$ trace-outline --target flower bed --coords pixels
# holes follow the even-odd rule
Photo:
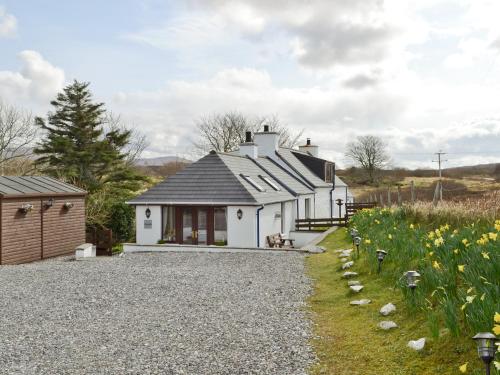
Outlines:
[[[381,277],[391,284],[401,289],[409,308],[422,312],[426,315],[431,335],[437,339],[445,328],[452,335],[470,335],[481,331],[485,332],[494,329],[498,336],[500,328],[494,328],[494,317],[496,312],[500,311],[500,220],[487,223],[483,221],[455,227],[445,224],[435,227],[424,221],[418,221],[404,209],[372,209],[358,212],[352,219],[351,226],[355,227],[364,238],[361,248],[368,256],[361,256],[360,262],[366,262],[373,273],[377,271],[378,264],[375,252],[379,249],[387,250],[389,254],[383,261]],[[410,291],[403,276],[405,272],[412,269],[418,271],[422,276],[415,291]]]

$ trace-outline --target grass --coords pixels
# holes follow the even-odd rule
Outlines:
[[[347,281],[341,278],[341,263],[334,250],[348,248],[352,245],[347,240],[346,229],[340,229],[327,237],[321,244],[327,248],[327,252],[308,257],[307,266],[310,277],[314,280],[314,292],[309,301],[315,328],[315,337],[311,342],[320,360],[311,370],[312,374],[354,375],[359,374],[410,375],[459,374],[458,366],[469,362],[467,374],[482,374],[482,365],[476,354],[475,345],[469,337],[453,337],[446,329],[441,329],[439,338],[432,338],[432,333],[436,329],[424,315],[409,310],[400,289],[394,285],[388,285],[387,280],[372,272],[367,262],[359,261],[354,257],[355,264],[352,270],[359,273],[358,278],[366,288],[359,294],[351,294],[347,286]],[[406,347],[409,340],[417,339],[422,337],[428,338],[425,348],[422,352],[416,352]],[[379,313],[380,308],[389,301],[397,305],[397,311],[389,317],[382,317]],[[394,320],[400,327],[390,331],[381,331],[376,325],[383,320]],[[349,301],[362,298],[372,299],[372,304],[364,306],[350,306]],[[367,255],[362,251],[361,257]]]

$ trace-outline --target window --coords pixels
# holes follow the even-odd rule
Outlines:
[[[276,191],[281,191],[280,187],[268,177],[266,176],[259,175],[260,178],[264,181]]]
[[[214,207],[214,245],[227,245],[227,224],[226,207]]]
[[[311,218],[310,209],[311,211],[311,198],[306,198],[305,201],[305,218],[307,219]]]
[[[335,170],[335,165],[334,163],[326,162],[325,165],[325,182],[329,183],[333,183],[334,182]]]
[[[265,190],[263,187],[253,180],[250,176],[241,174],[240,176],[246,180],[249,183],[257,190],[261,192],[264,192]]]
[[[163,206],[163,239],[168,242],[176,242],[176,236],[175,213],[175,206]]]

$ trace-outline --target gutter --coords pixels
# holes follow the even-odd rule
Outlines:
[[[333,193],[336,187],[335,184],[336,171],[335,167],[335,163],[333,163],[333,173],[332,184],[332,188],[330,191],[330,217],[333,218],[334,205],[333,200]],[[347,198],[347,194],[346,192],[346,196]]]
[[[263,205],[256,210],[257,222],[257,247],[260,248],[260,211],[264,209],[264,205]]]

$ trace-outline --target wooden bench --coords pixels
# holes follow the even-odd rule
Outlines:
[[[280,233],[275,233],[277,234],[273,234],[266,237],[267,243],[270,248],[294,248],[293,243],[294,239],[287,238],[283,238],[282,234]],[[288,241],[288,245],[287,247],[287,243]]]

